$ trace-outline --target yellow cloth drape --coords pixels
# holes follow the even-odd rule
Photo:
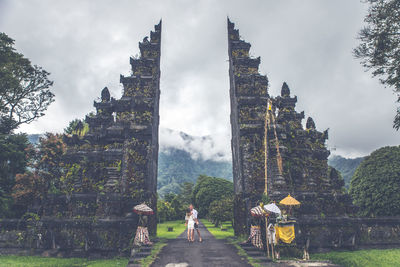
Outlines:
[[[275,226],[276,232],[276,239],[277,241],[281,240],[286,243],[291,243],[295,238],[295,234],[294,225],[289,225],[287,226]]]

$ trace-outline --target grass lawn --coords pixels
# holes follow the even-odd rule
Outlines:
[[[234,232],[231,222],[225,222],[222,224],[222,228],[227,230],[225,231],[221,231],[221,227],[215,227],[214,224],[207,220],[203,220],[201,221],[216,239],[224,239],[235,236],[234,235]]]
[[[17,256],[14,255],[10,256],[0,256],[0,267],[12,266],[15,267],[79,267],[107,267],[111,266],[116,267],[121,266],[125,267],[130,259],[126,258],[103,259],[97,260],[90,260],[82,258],[57,258],[34,256]],[[141,263],[144,266],[148,266],[153,262],[157,255],[166,244],[167,239],[174,239],[182,233],[185,229],[184,221],[180,220],[181,221],[171,221],[162,223],[157,225],[157,236],[160,240],[153,247],[151,255],[142,260]],[[173,227],[173,232],[167,232],[168,227]]]
[[[79,267],[83,266],[88,267],[95,267],[118,266],[126,266],[128,262],[128,258],[119,258],[103,260],[89,260],[81,258],[52,258],[36,256],[0,256],[0,266],[3,267],[9,266],[18,267],[27,267],[25,266],[34,267]]]
[[[365,250],[342,252],[333,252],[316,254],[312,254],[311,257],[312,260],[330,260],[334,263],[348,267],[369,267],[400,266],[400,249],[373,249],[369,250]]]
[[[175,221],[169,221],[157,224],[157,237],[163,239],[161,238],[170,239],[174,239],[178,236],[185,231],[186,227],[185,226],[185,221],[183,220],[179,220]],[[168,227],[173,227],[173,231],[172,232],[168,232]]]

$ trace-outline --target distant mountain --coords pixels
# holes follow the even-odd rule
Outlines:
[[[185,182],[190,182],[195,183],[199,174],[204,174],[210,176],[223,178],[233,181],[232,168],[232,163],[229,161],[225,161],[205,160],[201,158],[193,159],[190,153],[180,149],[170,148],[159,153],[158,172],[158,194],[162,196],[168,193],[178,193],[181,184]]]
[[[30,143],[34,145],[37,145],[39,142],[39,138],[45,136],[42,134],[31,134],[27,135],[27,137]]]
[[[364,157],[354,158],[345,158],[341,156],[335,155],[328,159],[328,164],[338,170],[342,175],[345,181],[345,187],[349,189],[350,181],[351,179],[354,174],[355,171],[361,162],[363,161]]]

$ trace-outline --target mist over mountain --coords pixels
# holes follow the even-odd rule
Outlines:
[[[160,136],[160,152],[168,152],[172,148],[173,148],[185,151],[189,153],[192,159],[196,160],[198,159],[207,161],[207,160],[223,162],[231,161],[231,150],[230,146],[226,146],[226,139],[230,140],[230,136],[219,135],[214,133],[213,136],[194,136],[183,132],[170,129],[166,128],[160,128],[159,136]]]
[[[218,142],[218,137],[204,136],[192,136],[183,132],[162,128],[160,130],[160,147],[158,167],[158,192],[160,196],[170,193],[178,193],[180,189],[180,185],[186,182],[190,182],[195,183],[198,176],[202,174],[210,176],[224,178],[232,181],[233,177],[232,172],[232,167],[230,149],[220,145],[226,142]]]

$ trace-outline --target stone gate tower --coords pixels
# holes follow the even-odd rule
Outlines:
[[[86,126],[80,122],[74,134],[63,136],[68,148],[65,158],[65,174],[61,179],[61,194],[49,195],[43,202],[42,226],[39,230],[44,238],[43,246],[64,249],[90,251],[118,251],[129,249],[132,236],[136,229],[137,216],[132,211],[133,206],[145,202],[156,212],[157,206],[156,190],[157,186],[158,136],[159,122],[161,21],[152,32],[139,43],[140,57],[130,59],[131,74],[126,77],[121,75],[120,80],[123,85],[123,96],[119,99],[112,98],[107,87],[102,90],[100,100],[93,103],[97,113],[85,117]],[[156,216],[150,216],[149,225],[150,234],[156,232]]]
[[[233,171],[235,202],[234,216],[235,220],[235,234],[244,234],[249,221],[247,221],[250,208],[261,198],[265,188],[265,163],[266,157],[264,144],[265,134],[265,115],[267,111],[268,101],[269,97],[268,92],[268,80],[266,76],[259,74],[258,69],[260,62],[260,58],[253,58],[249,56],[250,44],[240,39],[239,32],[228,18],[228,41],[230,85],[231,115],[232,138],[231,143],[232,149]]]
[[[280,97],[272,97],[268,95],[268,77],[259,74],[258,69],[260,58],[253,58],[249,56],[250,44],[240,39],[239,32],[228,19],[228,41],[231,108],[232,145],[233,175],[234,181],[235,203],[234,215],[235,221],[235,234],[247,233],[249,225],[249,211],[265,193],[270,200],[278,201],[290,193],[302,203],[299,214],[306,215],[342,215],[352,212],[351,201],[349,197],[343,190],[343,181],[336,170],[328,167],[327,160],[330,153],[326,147],[325,141],[328,137],[328,131],[320,132],[316,130],[314,121],[308,117],[305,130],[303,126],[304,112],[296,112],[295,107],[298,97],[291,97],[288,85],[283,83]]]

